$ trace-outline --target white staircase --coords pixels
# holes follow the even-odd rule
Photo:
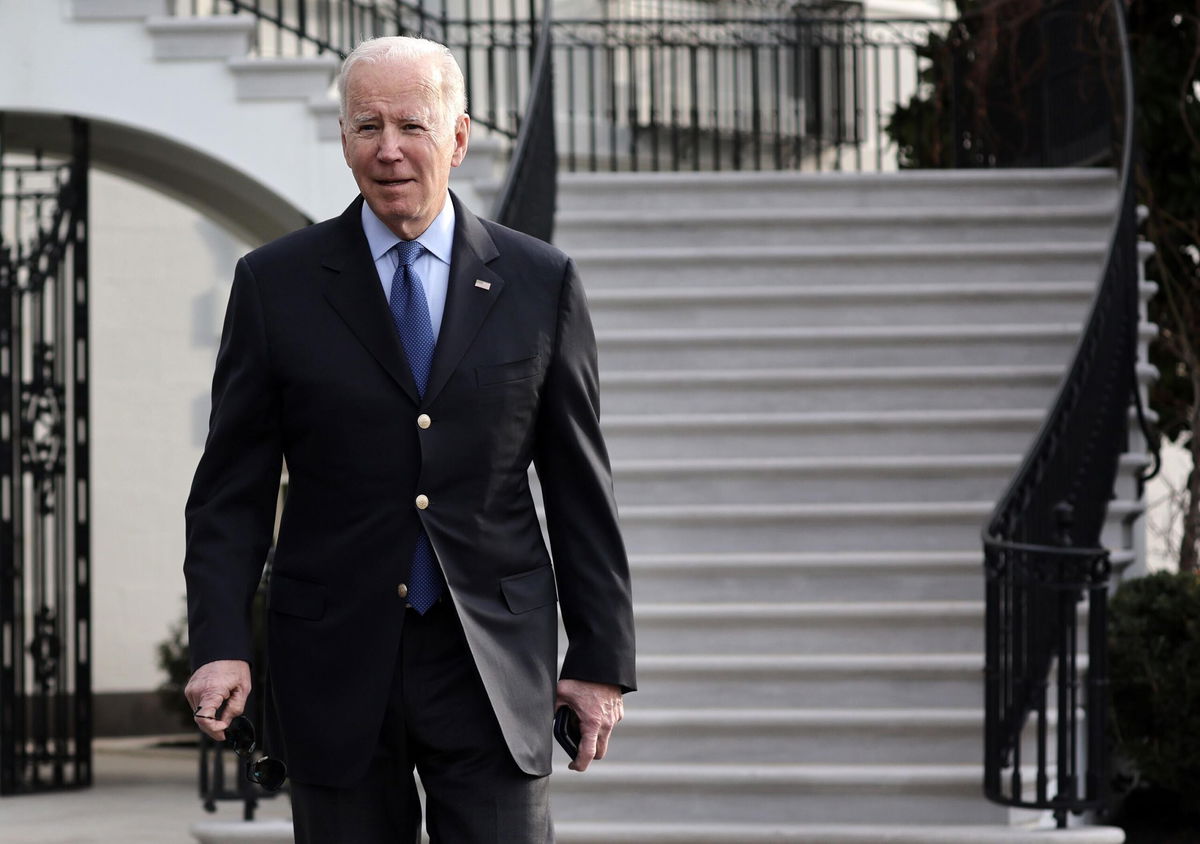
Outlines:
[[[980,529],[1033,437],[1063,375],[1095,288],[1116,203],[1114,176],[1098,171],[858,175],[736,174],[563,175],[556,241],[579,261],[601,346],[602,404],[634,579],[641,691],[631,696],[609,758],[581,777],[564,771],[553,778],[555,815],[563,842],[966,842],[1039,840],[1041,817],[995,807],[982,797],[983,574]],[[1127,455],[1106,539],[1128,561],[1122,518],[1141,509],[1130,480],[1144,460]],[[1048,840],[1121,841],[1120,830],[1083,827]]]
[[[641,681],[607,759],[582,776],[561,770],[554,778],[554,810],[562,842],[668,844],[1057,841],[1117,844],[1120,831],[1089,827],[1053,833],[1032,830],[1042,818],[993,806],[982,798],[982,569],[979,530],[1044,416],[1094,292],[1116,199],[1112,175],[1096,171],[860,175],[692,174],[563,175],[557,241],[578,260],[589,293],[601,348],[604,418],[635,580]],[[0,42],[13,71],[0,76],[0,109],[91,117],[94,161],[182,196],[240,230],[256,234],[338,212],[354,190],[337,148],[328,61],[247,60],[249,27],[243,19],[167,19],[167,0],[72,0],[21,5],[24,26],[4,26],[13,11],[0,4]],[[1128,456],[1105,538],[1122,562],[1133,554],[1121,520],[1139,511],[1131,478],[1143,458]],[[494,177],[493,146],[478,138],[456,188]],[[206,840],[236,840],[256,834],[244,825]]]

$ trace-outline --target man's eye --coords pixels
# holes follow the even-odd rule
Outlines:
[[[359,125],[359,131],[362,132],[374,131],[377,128],[375,123],[365,123]]]

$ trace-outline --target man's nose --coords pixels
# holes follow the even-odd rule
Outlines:
[[[385,127],[379,137],[379,144],[377,150],[377,158],[382,161],[390,162],[402,160],[404,156],[402,138],[402,134],[399,130],[389,127]]]

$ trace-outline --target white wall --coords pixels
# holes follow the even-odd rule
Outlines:
[[[94,171],[92,175],[92,278],[91,282],[92,388],[93,673],[96,692],[151,690],[162,680],[155,666],[155,647],[183,612],[183,507],[206,430],[210,384],[226,290],[236,258],[249,248],[189,208],[129,181]]]

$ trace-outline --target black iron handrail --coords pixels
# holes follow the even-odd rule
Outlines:
[[[305,45],[315,49],[316,53],[332,52],[344,57],[357,42],[374,35],[393,34],[420,34],[428,32],[436,17],[421,3],[416,4],[402,0],[386,3],[345,0],[335,3],[318,0],[301,0],[284,3],[280,0],[225,0],[233,13],[247,12],[260,22],[255,49],[260,53],[289,54],[284,42],[290,35],[294,41],[289,47],[293,50],[303,51]],[[200,3],[192,0],[190,11],[194,15],[200,11]]]
[[[552,238],[557,192],[557,153],[556,149],[552,52],[553,46],[551,0],[546,0],[533,66],[531,88],[525,115],[506,175],[493,207],[493,218],[500,223],[549,242]]]
[[[1134,104],[1131,66],[1121,3],[1056,3],[1056,26],[1072,27],[1077,39],[1054,43],[1084,51],[1081,39],[1102,33],[1089,45],[1107,45],[1116,55],[1116,63],[1105,65],[1101,48],[1084,57],[1079,69],[1117,89],[1107,137],[1114,139],[1120,171],[1118,208],[1096,297],[1069,370],[1036,439],[983,532],[986,577],[985,792],[989,799],[1009,806],[1052,810],[1063,827],[1069,813],[1102,807],[1108,794],[1108,772],[1105,733],[1107,699],[1106,614],[1110,558],[1100,541],[1121,455],[1128,447],[1128,418],[1137,357],[1138,263],[1132,169]],[[1042,107],[1048,115],[1055,106],[1053,92],[1042,86]],[[1094,160],[1096,150],[1079,145],[1077,131],[1073,154]],[[1079,653],[1080,626],[1086,624],[1087,659]],[[1043,150],[1048,163],[1063,164],[1055,150]],[[1078,91],[1071,84],[1059,84],[1062,96]],[[1031,746],[1033,758],[1027,771],[1023,757]]]

